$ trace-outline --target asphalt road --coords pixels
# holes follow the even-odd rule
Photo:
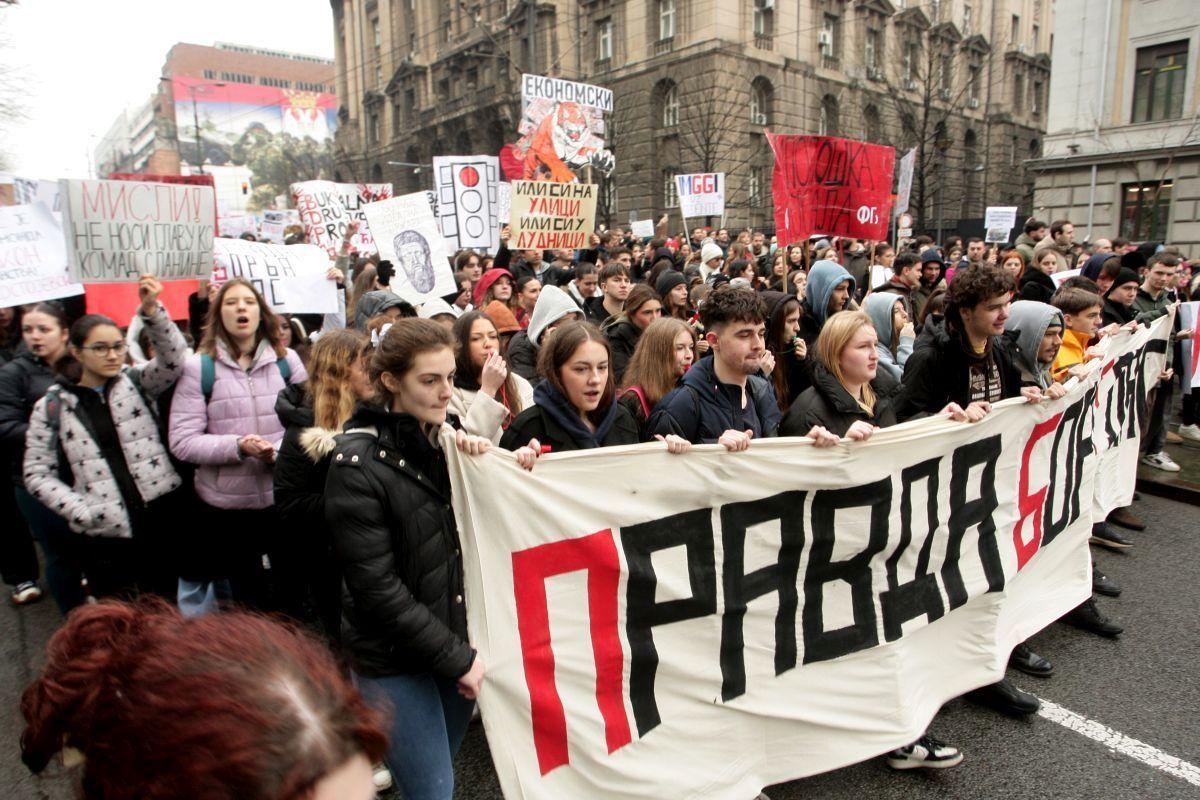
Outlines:
[[[1200,765],[1200,572],[1200,508],[1146,496],[1134,506],[1150,526],[1126,555],[1096,551],[1097,564],[1126,589],[1119,599],[1101,598],[1102,608],[1127,628],[1116,642],[1056,624],[1032,639],[1032,647],[1055,663],[1055,676],[1041,680],[1010,672],[1017,684],[1051,702],[1192,765]],[[1015,720],[954,700],[936,718],[932,732],[964,750],[965,760],[957,769],[892,773],[880,759],[767,789],[772,800],[824,798],[981,798],[1109,800],[1200,797],[1199,787],[1041,716]],[[4,734],[0,739],[0,798],[7,800],[67,800],[73,796],[70,777],[55,765],[44,776],[32,777],[20,762],[18,744],[21,727],[18,696],[40,662],[45,644],[58,621],[57,612],[49,601],[19,610],[4,604],[0,610],[0,710]],[[481,725],[474,725],[457,762],[457,799],[485,800],[501,799]]]

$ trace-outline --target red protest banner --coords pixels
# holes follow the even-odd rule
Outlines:
[[[771,134],[768,130],[767,137],[774,154],[773,186],[776,232],[781,244],[799,242],[814,233],[872,240],[886,240],[893,201],[892,194],[895,152],[892,147],[833,137]]]

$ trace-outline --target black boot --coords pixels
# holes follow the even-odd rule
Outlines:
[[[1060,619],[1064,623],[1105,637],[1114,638],[1118,636],[1123,632],[1123,628],[1110,620],[1099,611],[1094,598],[1091,598]]]
[[[1042,677],[1048,677],[1053,674],[1054,668],[1051,662],[1031,650],[1024,642],[1016,646],[1010,655],[1009,666],[1031,676]]]
[[[998,682],[972,691],[966,694],[965,698],[970,701],[993,709],[1010,716],[1017,717],[1022,717],[1035,712],[1040,708],[1040,703],[1034,695],[1019,690],[1006,678]]]
[[[1092,585],[1094,593],[1112,597],[1116,597],[1120,596],[1122,590],[1119,584],[1100,571],[1093,562],[1092,573]]]

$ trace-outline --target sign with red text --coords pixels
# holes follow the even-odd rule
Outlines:
[[[214,242],[215,264],[211,278],[212,282],[219,284],[234,278],[243,278],[251,282],[275,312],[294,314],[331,314],[339,311],[336,283],[327,277],[331,263],[325,251],[308,244],[287,246],[237,239],[219,238]]]
[[[793,243],[802,241],[814,233],[870,240],[886,239],[891,216],[895,150],[891,147],[835,137],[779,135],[768,132],[767,137],[775,158],[772,187],[776,230],[780,243]]]
[[[819,450],[800,438],[757,440],[741,454],[708,444],[674,456],[658,443],[548,454],[528,473],[504,450],[472,458],[455,450],[448,427],[443,435],[463,553],[468,630],[489,675],[479,703],[495,766],[505,797],[733,800],[754,797],[763,787],[856,763],[918,739],[947,700],[1003,677],[1011,649],[1091,596],[1090,536],[1094,495],[1113,503],[1133,487],[1137,463],[1112,468],[1111,482],[1097,482],[1101,459],[1111,450],[1138,446],[1138,423],[1156,350],[1165,345],[1170,325],[1157,325],[1113,340],[1061,400],[1034,405],[1019,398],[1000,402],[983,421],[971,425],[936,416],[877,431],[869,440]],[[554,508],[554,515],[512,515],[511,508]]]
[[[674,176],[678,196],[681,215],[685,218],[692,218],[710,216],[722,216],[725,212],[725,173],[701,173]]]
[[[62,230],[53,212],[42,201],[29,205],[0,206],[0,307],[8,307],[77,295],[84,292],[83,285],[71,280]]]
[[[64,179],[60,184],[63,226],[69,263],[73,279],[87,283],[136,282],[141,274],[153,274],[163,281],[207,278],[212,268],[216,205],[213,187],[173,183]]]
[[[361,254],[368,255],[376,252],[376,247],[367,225],[363,207],[369,203],[388,198],[394,194],[391,183],[365,184],[337,183],[329,181],[315,180],[292,184],[290,188],[300,219],[308,238],[307,243],[320,247],[335,258],[341,247],[347,225],[351,222],[358,222],[358,230],[351,240],[351,246]]]
[[[595,184],[561,183],[550,181],[513,181],[510,214],[511,237],[508,246],[512,250],[581,249],[589,246],[589,238],[593,232],[597,193]]]

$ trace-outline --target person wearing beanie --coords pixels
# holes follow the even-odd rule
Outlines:
[[[657,278],[654,287],[662,301],[664,317],[672,317],[686,321],[690,320],[692,313],[689,303],[687,279],[680,271],[669,269],[662,272]]]
[[[720,270],[721,264],[724,258],[724,253],[720,246],[710,241],[705,243],[701,249],[700,264],[700,275],[703,280],[707,281],[710,275]]]
[[[1102,321],[1104,325],[1114,324],[1124,325],[1136,320],[1137,314],[1133,307],[1133,303],[1141,284],[1141,280],[1137,272],[1127,267],[1123,266],[1118,273],[1112,285],[1104,295],[1104,304],[1102,308]]]
[[[556,286],[550,285],[543,288],[537,300],[527,329],[515,333],[509,343],[506,359],[511,370],[527,380],[533,387],[542,380],[537,371],[537,358],[543,339],[550,330],[566,322],[583,319],[582,310],[565,291]]]

